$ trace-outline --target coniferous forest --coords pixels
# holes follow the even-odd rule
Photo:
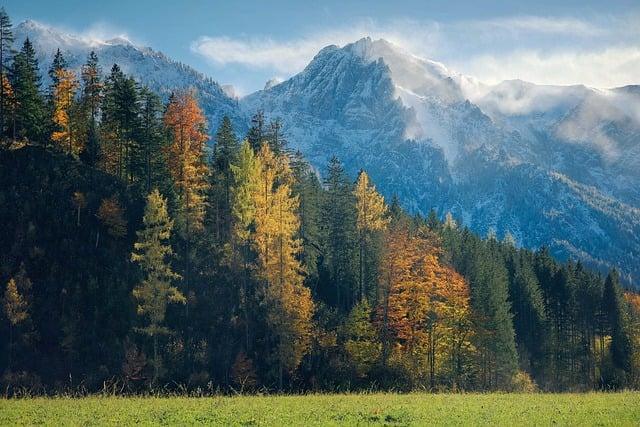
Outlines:
[[[640,387],[640,296],[624,289],[615,269],[604,276],[573,262],[557,262],[544,247],[534,251],[517,247],[513,238],[477,237],[450,214],[421,216],[404,212],[398,199],[385,200],[365,171],[350,177],[335,156],[320,172],[311,168],[300,153],[288,149],[285,124],[256,112],[247,135],[239,135],[228,117],[215,129],[209,129],[195,91],[177,91],[164,100],[117,67],[105,71],[93,52],[77,75],[58,50],[50,70],[41,70],[30,42],[14,47],[9,16],[0,11],[0,257],[0,380],[4,394],[109,391],[132,393],[154,390],[216,392],[390,390],[604,390]],[[48,73],[50,84],[43,85],[43,72]]]

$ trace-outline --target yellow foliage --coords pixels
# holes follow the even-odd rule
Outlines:
[[[71,111],[74,101],[76,91],[79,85],[74,73],[72,71],[64,69],[57,69],[55,72],[58,81],[54,88],[54,103],[53,122],[59,128],[52,135],[52,140],[58,143],[63,150],[70,154],[77,156],[84,149],[84,145],[79,137],[74,134],[71,119]]]
[[[290,172],[288,161],[283,157],[276,157],[266,143],[261,148],[259,155],[261,170],[258,184],[253,195],[253,202],[255,206],[255,228],[252,241],[258,257],[258,276],[265,285],[263,295],[268,309],[267,320],[272,330],[278,338],[278,359],[281,367],[291,372],[297,367],[310,347],[312,325],[311,321],[314,310],[310,290],[303,285],[304,275],[302,266],[298,258],[301,250],[301,241],[297,238],[300,222],[296,214],[298,206],[298,198],[293,196],[290,188],[285,179]]]

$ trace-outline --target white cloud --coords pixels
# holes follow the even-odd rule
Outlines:
[[[518,51],[505,54],[486,54],[473,57],[454,65],[471,75],[486,83],[497,83],[504,80],[518,79],[539,84],[562,85],[583,84],[587,86],[606,88],[640,83],[640,47],[614,47],[585,52],[572,52],[568,51],[547,53],[539,51]]]
[[[596,87],[612,87],[640,82],[640,33],[637,16],[615,18],[605,17],[592,22],[575,18],[557,18],[533,16],[518,16],[483,20],[442,23],[431,21],[397,20],[383,24],[372,20],[364,20],[348,27],[330,29],[289,40],[278,40],[267,38],[202,37],[192,43],[191,50],[217,66],[233,64],[252,70],[260,70],[289,76],[302,70],[320,49],[330,44],[343,45],[365,36],[386,39],[419,56],[440,61],[457,71],[489,83],[518,78],[540,84],[583,84]]]

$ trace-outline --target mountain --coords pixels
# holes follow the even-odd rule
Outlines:
[[[366,38],[340,48],[332,45],[320,51],[303,71],[284,82],[255,93],[240,101],[247,114],[261,107],[267,115],[284,117],[291,142],[321,169],[329,156],[338,155],[353,175],[361,168],[367,169],[386,197],[396,193],[408,208],[424,214],[433,207],[441,214],[449,210],[466,225],[483,235],[493,229],[500,238],[510,232],[520,244],[534,249],[547,244],[557,257],[579,259],[596,268],[619,267],[630,281],[638,281],[640,270],[636,262],[640,253],[640,164],[640,121],[633,111],[640,113],[638,91],[635,87],[601,90],[580,86],[564,87],[542,86],[520,81],[507,81],[492,87],[447,69],[444,65],[416,57],[385,41]]]
[[[48,84],[48,77],[46,72],[49,68],[56,50],[60,49],[70,66],[78,72],[92,50],[96,52],[104,74],[108,73],[115,62],[124,72],[133,76],[166,99],[176,89],[194,88],[198,94],[199,100],[207,115],[211,128],[215,129],[224,115],[229,115],[238,126],[243,126],[246,120],[239,115],[237,100],[228,95],[229,91],[210,78],[181,63],[172,60],[163,54],[146,47],[140,47],[123,37],[118,37],[107,41],[91,39],[71,34],[66,34],[56,29],[28,19],[14,28],[15,46],[21,46],[25,38],[29,37],[35,48],[45,84]]]
[[[58,46],[77,69],[92,49],[96,51],[105,72],[116,61],[124,71],[166,96],[173,88],[196,87],[213,130],[223,115],[229,115],[241,135],[247,128],[251,114],[261,108],[269,118],[282,117],[291,147],[300,150],[321,174],[330,156],[337,155],[354,178],[360,168],[368,171],[386,198],[396,194],[409,210],[425,214],[433,207],[441,215],[450,210],[460,222],[483,235],[493,229],[500,238],[510,232],[519,244],[533,249],[546,244],[559,259],[574,258],[600,269],[618,266],[627,282],[640,282],[640,127],[640,86],[600,90],[583,86],[544,86],[516,80],[489,85],[455,72],[440,63],[419,58],[386,41],[365,38],[343,47],[329,46],[321,50],[303,71],[284,81],[269,81],[264,89],[237,100],[231,88],[221,86],[187,66],[180,64],[149,48],[138,47],[124,38],[100,42],[62,33],[29,20],[15,28],[17,43],[30,36],[45,70]]]

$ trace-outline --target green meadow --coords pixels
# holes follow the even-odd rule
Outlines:
[[[0,401],[0,425],[186,425],[197,424],[251,426],[378,425],[538,425],[542,426],[561,425],[583,426],[588,425],[640,425],[640,393],[634,392],[616,393],[558,394],[346,394],[320,395],[208,397],[197,398],[177,397],[158,398],[144,397],[32,398]]]

